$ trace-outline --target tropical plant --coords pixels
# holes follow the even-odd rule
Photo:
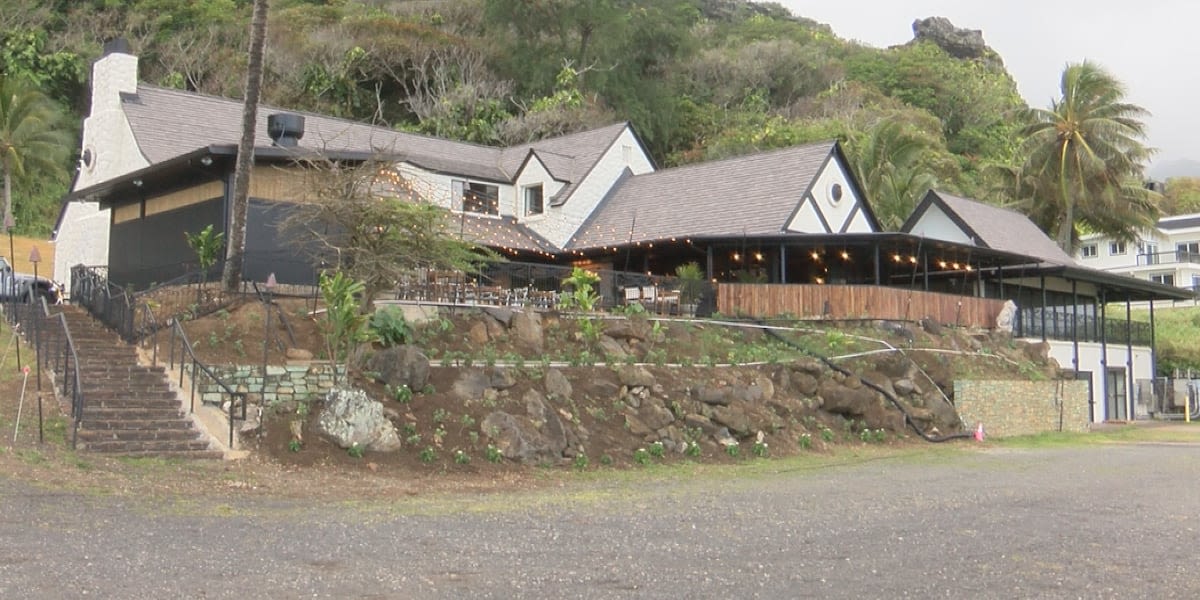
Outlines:
[[[358,297],[362,294],[364,287],[362,283],[354,280],[341,272],[332,274],[321,273],[319,285],[326,307],[325,317],[322,327],[328,355],[335,365],[340,362],[349,370],[356,347],[370,338],[367,328],[367,317],[360,310]],[[335,380],[337,371],[335,367]]]
[[[1154,151],[1143,145],[1147,130],[1141,119],[1149,114],[1144,108],[1127,102],[1124,85],[1096,63],[1086,61],[1066,66],[1061,78],[1061,98],[1053,101],[1049,109],[1029,109],[1026,114],[1030,124],[1020,132],[1027,138],[1022,148],[1026,188],[1039,192],[1028,209],[1035,221],[1054,234],[1057,244],[1067,252],[1072,250],[1077,224],[1119,239],[1132,240],[1139,230],[1153,225],[1158,215],[1155,193],[1146,190],[1141,181],[1143,164]]]
[[[386,347],[407,344],[412,342],[414,334],[412,327],[407,321],[402,310],[396,307],[380,308],[370,318],[370,330],[381,344]]]
[[[14,177],[25,177],[35,172],[58,176],[62,171],[62,163],[69,150],[69,140],[61,123],[62,117],[52,101],[35,88],[12,76],[6,76],[0,69],[0,174],[3,178],[3,210],[4,222],[13,223],[12,185]]]
[[[599,294],[595,292],[594,285],[600,281],[600,276],[580,267],[574,267],[570,276],[564,279],[563,283],[572,289],[566,297],[564,304],[568,307],[574,307],[585,312],[590,312],[594,310],[596,304],[600,299]]]
[[[200,270],[200,285],[197,291],[197,303],[201,302],[200,295],[208,282],[209,272],[212,266],[216,264],[224,245],[224,232],[214,232],[213,224],[209,224],[203,229],[196,233],[183,232],[188,245],[196,255]]]
[[[704,285],[704,271],[697,262],[690,262],[678,266],[675,271],[675,275],[679,279],[680,287],[680,302],[685,305],[690,304],[695,304],[703,291]]]
[[[925,163],[925,157],[935,149],[938,143],[933,137],[897,119],[885,119],[876,123],[849,148],[853,163],[877,217],[884,229],[897,230],[912,211],[921,197],[937,183]]]

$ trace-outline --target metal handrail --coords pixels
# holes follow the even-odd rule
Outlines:
[[[228,414],[229,429],[228,436],[228,446],[233,448],[234,419],[246,420],[247,416],[246,393],[235,391],[214,372],[196,357],[191,343],[179,320],[171,317],[168,326],[172,330],[169,358],[170,369],[173,373],[175,362],[175,345],[176,335],[180,340],[181,350],[179,364],[179,387],[183,387],[183,376],[186,369],[186,362],[189,358],[193,366],[190,379],[191,383],[189,413],[195,413],[196,377],[197,369],[206,375],[230,397],[230,402]],[[236,415],[235,411],[240,399],[241,415]]]
[[[44,297],[39,297],[37,305],[10,304],[6,315],[9,322],[18,328],[19,332],[26,335],[31,330],[33,336],[30,340],[35,350],[35,363],[38,369],[38,381],[40,381],[40,370],[44,366],[57,376],[60,393],[71,398],[71,410],[72,424],[71,447],[76,449],[78,432],[83,420],[85,405],[84,394],[80,385],[81,378],[77,351],[64,314],[60,312],[52,315]],[[57,321],[61,332],[61,345],[55,343],[56,334],[52,336],[53,329],[46,328],[43,333],[42,321]],[[41,308],[41,315],[36,314],[39,304]],[[56,345],[59,350],[51,351]]]

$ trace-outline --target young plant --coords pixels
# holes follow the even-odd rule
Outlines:
[[[425,463],[431,463],[435,461],[437,457],[435,449],[431,446],[427,446],[427,447],[420,451],[419,456],[420,460]]]
[[[462,465],[466,465],[470,463],[470,457],[467,453],[462,450],[456,450],[454,454],[454,463]]]
[[[302,448],[302,442],[297,439],[291,439],[288,443],[288,450],[293,453],[300,452]]]
[[[768,452],[768,442],[756,442],[752,447],[752,452],[755,456],[759,458],[763,458],[767,456]]]
[[[371,316],[369,328],[373,336],[385,347],[408,344],[412,342],[414,335],[412,327],[406,320],[402,311],[394,307],[386,307],[378,310]]]
[[[634,462],[640,465],[647,465],[651,460],[651,456],[648,450],[644,448],[639,448],[633,452],[633,458]]]
[[[360,299],[366,287],[362,282],[356,281],[339,271],[333,274],[322,273],[320,277],[320,289],[326,305],[325,319],[322,325],[328,356],[336,365],[340,362],[348,372],[355,348],[371,338],[367,330],[367,317],[360,312]]]
[[[693,440],[688,442],[685,451],[685,455],[692,458],[696,458],[700,457],[701,453],[701,446],[695,441]]]
[[[828,427],[824,427],[821,431],[821,436],[822,440],[826,443],[831,443],[834,439],[835,435],[833,431]]]
[[[411,402],[413,395],[412,391],[406,384],[402,384],[395,387],[387,386],[387,388],[394,400],[402,404],[407,404]]]
[[[492,463],[500,463],[503,459],[503,453],[495,446],[490,444],[486,447],[485,456],[488,461]]]
[[[798,438],[797,443],[800,449],[806,450],[812,448],[812,436],[808,433],[802,433]]]
[[[656,459],[662,459],[665,454],[665,449],[664,444],[660,441],[656,441],[648,446],[648,452],[650,456]]]
[[[362,458],[364,454],[365,450],[362,446],[356,443],[350,446],[347,450],[348,455],[354,458]]]
[[[575,469],[580,471],[584,470],[588,467],[589,461],[587,455],[583,453],[578,453],[575,457],[573,461],[573,465]]]

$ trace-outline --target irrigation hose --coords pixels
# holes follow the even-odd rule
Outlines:
[[[881,394],[891,402],[905,417],[905,422],[918,435],[927,442],[934,443],[941,443],[957,439],[974,439],[974,432],[963,432],[940,436],[932,436],[923,431],[918,427],[905,406],[889,391],[869,381],[859,378],[863,385]],[[829,368],[846,376],[858,377],[856,374],[836,364],[827,357],[802,347],[783,336],[760,319],[755,319],[754,322],[761,326],[761,329],[769,335],[795,350],[819,360]]]

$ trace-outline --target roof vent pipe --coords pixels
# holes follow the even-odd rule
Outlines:
[[[282,147],[296,147],[303,136],[305,131],[305,118],[301,115],[290,113],[276,113],[268,116],[267,123],[268,134],[273,141],[274,145]]]

